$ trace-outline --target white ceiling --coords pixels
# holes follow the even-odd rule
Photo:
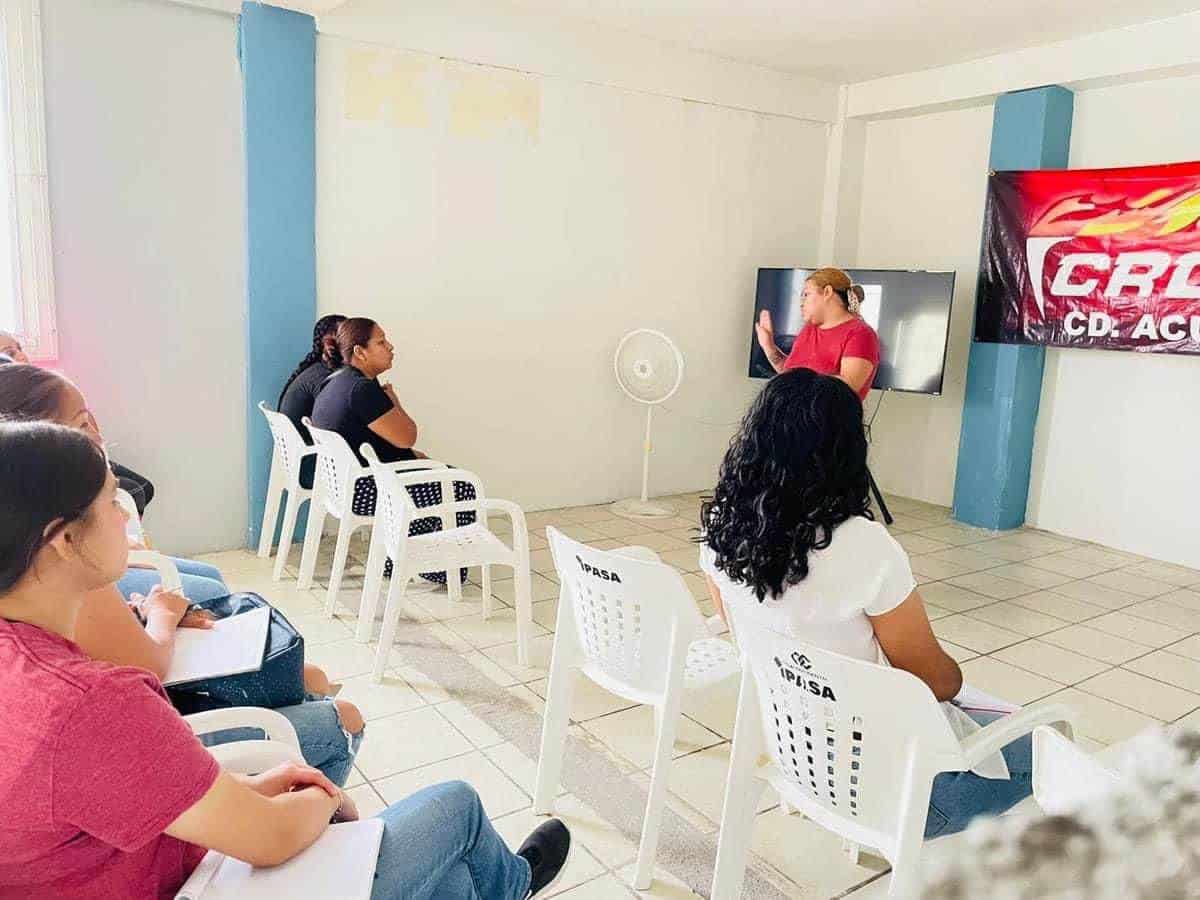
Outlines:
[[[931,68],[1194,11],[1200,6],[1200,0],[834,0],[528,0],[511,0],[515,5],[541,13],[618,29],[757,65],[842,83]]]

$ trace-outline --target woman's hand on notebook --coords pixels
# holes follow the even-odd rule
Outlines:
[[[258,775],[245,778],[245,782],[258,793],[267,797],[274,797],[281,794],[310,787],[318,787],[332,797],[337,797],[342,794],[338,787],[318,769],[297,763],[284,763]]]
[[[343,792],[341,804],[330,819],[330,824],[358,821],[360,817],[359,812],[352,798],[347,794]]]

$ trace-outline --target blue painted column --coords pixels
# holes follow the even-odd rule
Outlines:
[[[1040,346],[976,343],[972,344],[969,358],[953,506],[954,518],[967,524],[996,530],[1016,528],[1024,522],[1028,495],[1035,428],[1040,400],[1045,350]],[[995,104],[989,167],[995,171],[1068,167],[1074,95],[1062,87],[1052,86],[999,96]]]
[[[290,371],[311,346],[311,332],[316,313],[315,236],[315,23],[313,17],[253,2],[245,2],[239,21],[239,50],[242,72],[246,182],[247,288],[247,412],[248,546],[257,545],[269,475],[272,445],[267,425],[256,405],[262,399],[273,407]]]

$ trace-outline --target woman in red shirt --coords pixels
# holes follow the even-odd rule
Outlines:
[[[864,295],[862,287],[854,284],[846,273],[837,268],[827,267],[814,271],[805,282],[801,310],[806,325],[796,337],[790,353],[785,355],[776,344],[770,313],[763,309],[756,327],[757,338],[769,362],[777,373],[797,368],[807,368],[822,374],[835,376],[844,381],[865,401],[879,364],[879,341],[875,330],[857,314]]]

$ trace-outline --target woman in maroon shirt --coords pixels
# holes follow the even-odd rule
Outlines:
[[[777,373],[796,368],[807,368],[822,374],[835,376],[844,381],[864,400],[871,387],[879,362],[879,339],[873,328],[857,314],[864,295],[862,287],[854,284],[846,273],[837,268],[827,267],[814,271],[805,282],[801,308],[805,326],[796,337],[790,354],[784,354],[776,344],[770,313],[763,309],[756,327],[757,338],[769,362]]]

